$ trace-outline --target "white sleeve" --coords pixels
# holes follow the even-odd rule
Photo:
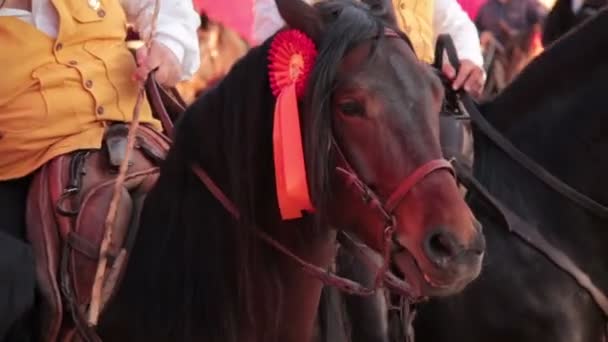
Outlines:
[[[279,13],[274,0],[255,0],[253,7],[253,27],[252,34],[255,45],[262,43],[285,25],[285,23]]]
[[[571,3],[571,8],[573,13],[576,14],[577,14],[584,4],[584,0],[572,0]]]
[[[260,44],[270,37],[285,25],[284,21],[281,17],[276,6],[275,0],[254,0],[253,11],[253,29],[252,29],[254,44]],[[304,0],[310,4],[316,0]]]
[[[456,0],[436,0],[433,21],[434,30],[436,35],[443,34],[450,34],[453,40],[460,59],[469,59],[479,67],[483,67],[483,58],[477,29],[467,14]]]
[[[197,30],[200,25],[200,16],[194,9],[192,0],[159,0],[160,7],[157,21],[157,25],[154,39],[166,46],[173,52],[182,66],[182,80],[189,79],[198,69],[200,65],[200,54]],[[154,12],[155,0],[121,0],[129,21],[133,23],[137,31],[143,36],[148,36],[151,29],[152,17]]]

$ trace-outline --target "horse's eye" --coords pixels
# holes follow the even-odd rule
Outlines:
[[[349,116],[356,116],[361,117],[365,116],[365,110],[363,106],[359,102],[353,101],[349,101],[347,102],[343,102],[338,104],[338,108],[340,112],[344,115]]]

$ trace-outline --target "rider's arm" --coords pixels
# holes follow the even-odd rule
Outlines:
[[[155,36],[155,41],[162,43],[165,46],[174,54],[181,66],[181,79],[188,79],[196,72],[200,64],[200,56],[197,30],[200,25],[200,17],[193,8],[193,4],[191,0],[159,0],[160,4]],[[147,36],[152,28],[152,18],[155,4],[155,0],[122,0],[123,6],[130,22],[133,22],[137,30],[143,37]]]
[[[483,67],[483,59],[477,29],[467,14],[456,0],[436,0],[435,6],[433,26],[437,35],[442,34],[450,34],[453,40],[459,56],[461,60],[469,60],[479,67]]]

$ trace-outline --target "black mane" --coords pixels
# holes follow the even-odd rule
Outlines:
[[[102,322],[100,331],[114,331],[125,341],[125,331],[134,330],[130,341],[240,341],[244,332],[265,332],[264,341],[274,341],[281,317],[281,283],[276,262],[281,256],[258,241],[251,233],[251,229],[265,229],[280,225],[275,191],[272,146],[272,126],[275,100],[269,88],[267,58],[270,40],[250,50],[221,82],[201,96],[187,111],[177,126],[175,143],[161,169],[161,175],[154,189],[148,194],[138,235],[122,287]],[[312,196],[317,209],[314,229],[300,232],[302,244],[311,239],[315,232],[325,228],[325,214],[322,210],[329,196],[331,117],[330,99],[337,68],[348,49],[365,39],[378,35],[384,23],[363,5],[341,0],[318,4],[326,24],[326,32],[320,42],[318,60],[309,83],[309,89],[301,107],[305,154]],[[200,165],[240,209],[241,220],[237,223],[193,174],[190,168],[192,163]],[[265,326],[259,317],[264,317],[268,320]],[[109,332],[104,338],[114,340]]]

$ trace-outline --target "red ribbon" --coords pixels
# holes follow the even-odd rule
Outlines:
[[[303,95],[308,79],[316,58],[317,52],[313,41],[303,33],[297,30],[285,30],[276,35],[271,45],[269,53],[269,72],[270,86],[273,93],[277,98],[275,106],[273,134],[273,142],[277,197],[282,219],[294,219],[302,217],[302,211],[310,211],[314,210],[309,194],[301,133],[300,118],[298,108],[298,98]]]
[[[313,211],[313,206],[309,194],[302,142],[295,82],[282,90],[277,98],[274,115],[273,140],[277,196],[282,219],[293,219],[302,217],[302,211]]]

